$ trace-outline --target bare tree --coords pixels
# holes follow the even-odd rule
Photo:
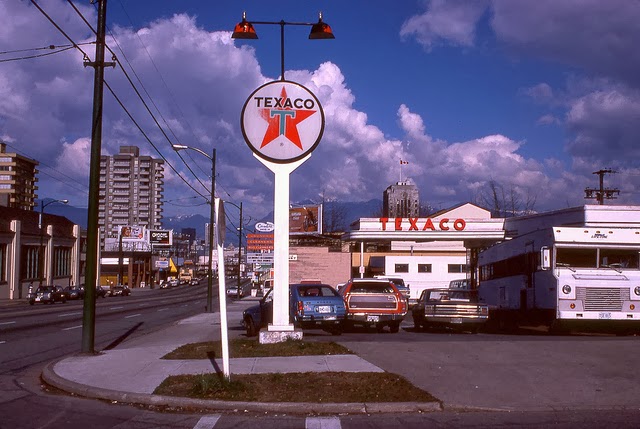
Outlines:
[[[474,202],[479,205],[488,208],[494,217],[511,217],[533,213],[537,198],[537,194],[531,192],[531,189],[527,188],[523,190],[513,184],[509,184],[507,189],[501,184],[492,179],[487,184],[485,188],[480,190],[474,197]]]

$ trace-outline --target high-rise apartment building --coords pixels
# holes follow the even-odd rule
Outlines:
[[[150,229],[160,229],[163,209],[162,197],[164,178],[164,161],[160,159],[155,159],[150,156],[140,156],[138,146],[121,146],[119,154],[112,156],[101,156],[100,167],[99,222],[102,243],[106,237],[116,236],[120,226],[138,226]]]
[[[39,188],[35,185],[38,180],[36,176],[38,172],[36,168],[39,163],[32,159],[20,155],[16,153],[6,153],[6,143],[0,142],[0,206],[16,208],[27,210],[33,210],[37,196],[35,192]]]
[[[389,186],[383,193],[383,216],[388,218],[407,217],[419,217],[419,191],[415,184],[405,181]]]

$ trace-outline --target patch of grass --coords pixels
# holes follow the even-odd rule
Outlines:
[[[352,354],[350,350],[334,342],[307,342],[295,340],[289,340],[284,342],[273,344],[260,344],[257,340],[245,339],[234,339],[229,341],[229,354],[231,358],[258,357],[267,357],[323,355]],[[182,346],[162,357],[162,359],[202,359],[221,358],[222,354],[221,341],[213,341],[211,342],[193,343]]]
[[[153,394],[215,400],[257,402],[304,402],[327,403],[394,402],[429,402],[438,401],[432,395],[414,386],[401,376],[387,373],[372,373],[321,372],[317,373],[276,373],[266,374],[232,375],[230,382],[217,374],[183,375],[167,377],[155,390]]]

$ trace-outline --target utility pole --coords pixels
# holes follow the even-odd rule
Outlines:
[[[84,65],[93,67],[95,71],[94,78],[93,110],[92,119],[92,135],[90,165],[89,194],[88,209],[85,290],[83,313],[82,344],[81,349],[82,353],[93,354],[95,345],[95,306],[98,264],[98,241],[99,237],[98,216],[98,204],[102,125],[103,90],[104,86],[104,66],[115,67],[115,62],[105,63],[104,59],[105,47],[106,15],[107,0],[95,0],[98,4],[97,28],[95,62],[86,61]]]
[[[597,199],[599,205],[604,205],[604,199],[614,199],[617,197],[614,195],[619,195],[620,190],[616,188],[604,188],[604,175],[608,173],[609,174],[613,174],[617,172],[610,169],[602,169],[593,173],[599,175],[599,189],[589,188],[585,188],[585,199]]]

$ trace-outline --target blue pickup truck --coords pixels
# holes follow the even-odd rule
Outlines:
[[[290,321],[295,327],[304,328],[320,328],[334,335],[341,335],[346,313],[346,308],[343,298],[332,286],[318,283],[290,284],[290,292],[289,309]],[[271,288],[261,300],[259,304],[248,308],[243,313],[243,324],[246,330],[247,336],[254,336],[272,320],[273,308],[273,297]]]

